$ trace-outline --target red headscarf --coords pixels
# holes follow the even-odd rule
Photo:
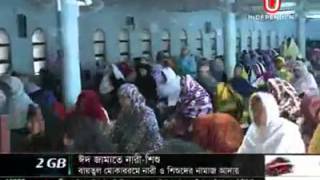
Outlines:
[[[105,111],[100,101],[100,99],[96,92],[92,90],[84,90],[86,91],[82,91],[78,98],[76,105],[76,112],[88,117],[93,118],[99,121],[109,121],[109,119],[106,109]],[[83,108],[83,109],[80,108],[80,104],[82,104]]]
[[[201,147],[214,153],[236,153],[241,144],[243,139],[243,132],[239,124],[235,118],[228,114],[222,113],[215,113],[207,115],[198,117],[194,122],[194,130],[193,128],[194,138],[195,142],[199,144]]]

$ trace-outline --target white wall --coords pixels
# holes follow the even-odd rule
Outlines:
[[[80,59],[83,67],[87,69],[94,68],[93,33],[98,29],[104,30],[106,35],[106,46],[107,60],[112,62],[118,61],[120,57],[118,41],[118,35],[121,30],[126,27],[125,23],[127,15],[135,17],[136,29],[130,32],[130,41],[131,57],[141,56],[141,47],[140,34],[145,29],[151,30],[152,34],[152,49],[153,57],[161,48],[161,38],[163,29],[169,29],[171,36],[171,55],[178,56],[180,52],[180,30],[186,29],[191,50],[196,53],[196,37],[199,30],[205,31],[205,22],[210,21],[214,30],[218,32],[217,41],[218,56],[223,54],[223,27],[222,16],[220,12],[216,10],[210,10],[185,13],[177,12],[167,12],[152,6],[147,8],[137,4],[129,4],[120,6],[107,7],[98,12],[81,12],[79,19],[80,39]],[[58,33],[56,8],[54,4],[41,8],[33,6],[25,0],[11,0],[9,1],[0,1],[0,28],[5,28],[10,33],[12,52],[12,62],[14,70],[25,73],[33,73],[32,56],[31,35],[34,30],[41,27],[47,34],[48,55],[54,56],[59,46],[57,39]],[[242,49],[246,49],[247,45],[247,37],[250,30],[253,30],[253,47],[256,48],[258,31],[261,30],[263,37],[263,47],[266,47],[266,36],[269,31],[274,31],[274,34],[279,33],[281,41],[286,36],[296,35],[296,22],[292,20],[271,22],[266,21],[262,22],[249,20],[245,17],[237,17],[237,29],[241,30]],[[21,13],[26,15],[28,19],[28,38],[22,39],[17,37],[16,14]],[[204,50],[208,55],[211,49],[208,34],[204,33]],[[319,22],[308,22],[308,26],[307,31],[314,27],[319,26]],[[316,27],[308,36],[312,35],[313,38],[320,37]],[[271,39],[275,40],[275,36]]]
[[[26,1],[22,0],[11,0],[9,1],[0,1],[0,27],[6,30],[10,36],[11,44],[11,58],[13,69],[18,72],[25,73],[33,74],[32,44],[31,38],[33,31],[39,28],[43,29],[46,34],[47,44],[47,48],[48,54],[52,54],[56,52],[57,42],[56,43],[57,33],[57,19],[56,12],[54,4],[45,8],[43,7],[35,7]],[[25,14],[27,17],[27,38],[19,38],[18,35],[17,18],[17,14]]]

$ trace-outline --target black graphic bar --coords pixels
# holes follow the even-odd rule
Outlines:
[[[129,154],[49,154],[4,154],[0,156],[0,178],[7,177],[17,177],[27,178],[46,177],[83,178],[95,179],[100,178],[140,178],[149,179],[159,178],[174,179],[184,178],[218,179],[237,179],[242,178],[250,180],[260,179],[264,179],[265,174],[264,155],[228,155],[192,154],[188,155],[174,154],[159,155]]]

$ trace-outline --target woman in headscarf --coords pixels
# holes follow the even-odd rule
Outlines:
[[[194,80],[191,76],[187,75],[181,79],[181,92],[179,100],[176,108],[176,112],[173,117],[173,118],[170,122],[166,123],[167,129],[175,136],[180,136],[178,137],[189,139],[192,132],[192,123],[200,116],[209,114],[213,112],[212,100],[211,100],[210,96],[202,86]]]
[[[245,71],[243,66],[241,65],[237,65],[234,70],[234,78],[231,79],[230,82],[231,85],[234,90],[242,96],[245,97],[250,97],[252,93],[256,90],[247,80],[247,79],[243,78],[247,75],[244,75]]]
[[[277,71],[277,76],[289,82],[291,82],[293,78],[293,74],[286,68],[286,63],[284,58],[279,56],[275,59],[275,63]]]
[[[211,114],[199,117],[193,124],[193,133],[194,141],[206,150],[208,150],[213,153],[236,153],[241,144],[243,137],[243,132],[238,121],[231,116],[227,114],[221,113],[214,113],[216,114]]]
[[[119,147],[117,152],[128,153],[132,153],[139,152],[143,153],[152,152],[159,150],[163,144],[163,140],[160,132],[156,117],[152,109],[147,106],[144,98],[135,85],[131,84],[125,84],[120,87],[118,93],[121,106],[121,112],[116,122],[115,127],[112,134],[113,142]]]
[[[19,152],[23,147],[23,140],[24,138],[27,134],[27,114],[29,109],[29,105],[33,104],[34,106],[38,107],[30,98],[26,93],[25,93],[23,84],[19,78],[11,76],[5,76],[0,80],[9,87],[10,87],[10,94],[7,98],[8,104],[8,127],[11,131],[11,137],[12,141],[11,144],[11,148],[12,152]]]
[[[214,93],[216,86],[217,82],[213,76],[211,75],[210,70],[209,62],[205,59],[201,61],[199,65],[198,76],[197,81],[198,79],[199,84],[206,89],[206,90],[211,96],[212,99],[215,93],[215,91]]]
[[[294,76],[293,85],[300,96],[302,94],[309,96],[318,96],[319,94],[319,88],[314,77],[311,73],[309,73],[307,68],[304,63],[300,61],[296,61],[296,63],[294,67]]]
[[[77,99],[75,113],[81,116],[89,117],[101,122],[107,122],[107,124],[110,120],[107,111],[106,111],[101,103],[100,99],[96,92],[92,90],[85,90],[81,92]]]
[[[26,128],[27,118],[27,114],[30,103],[35,105],[34,103],[26,93],[25,94],[24,87],[22,82],[19,78],[15,77],[9,76],[8,77],[4,77],[3,76],[2,81],[10,87],[11,95],[8,100],[9,100],[9,118],[8,116],[9,122],[9,128],[12,130],[16,130]]]
[[[276,74],[276,69],[275,65],[273,61],[273,58],[270,51],[268,54],[267,52],[263,54],[262,57],[263,62],[265,66],[266,70],[271,76],[275,76]]]
[[[220,58],[216,58],[215,60],[211,61],[210,62],[210,71],[212,75],[216,80],[218,82],[222,82],[225,75],[224,67],[224,63],[222,59]]]
[[[177,112],[181,115],[186,118],[196,118],[201,115],[205,115],[210,113],[213,112],[213,108],[211,99],[208,94],[203,87],[194,80],[191,76],[187,75],[188,76],[184,76],[181,80],[181,92],[179,101],[177,107]]]
[[[287,40],[283,42],[281,49],[281,55],[284,57],[290,57],[293,59],[291,60],[296,60],[299,54],[300,54],[299,49],[294,39],[295,38],[288,38]]]
[[[165,104],[170,107],[174,106],[177,104],[181,90],[180,80],[181,80],[180,76],[177,75],[172,68],[165,63],[163,67],[159,67],[154,69],[152,74],[157,84],[157,93],[159,98],[163,100],[164,98],[166,102]]]
[[[120,71],[116,65],[112,64],[109,68],[109,69],[106,74],[105,73],[99,87],[99,92],[101,96],[102,102],[107,111],[108,112],[111,119],[116,119],[120,110],[120,106],[117,94],[117,92],[120,86],[125,83],[125,78],[121,71]]]
[[[250,115],[253,120],[253,122],[250,126],[248,131],[237,153],[252,154],[274,154],[305,153],[305,146],[299,131],[299,127],[295,124],[286,119],[280,117],[279,108],[275,99],[271,94],[261,92],[253,95],[250,100]]]
[[[153,108],[156,106],[157,98],[158,100],[157,93],[157,86],[156,82],[151,73],[152,69],[152,68],[150,65],[141,63],[136,66],[137,76],[136,81],[135,79],[135,84],[138,88],[142,95],[145,97],[147,105]]]
[[[99,122],[101,129],[107,134],[109,134],[113,126],[113,123],[109,117],[108,113],[103,106],[100,100],[100,98],[96,92],[92,90],[83,90],[78,97],[76,104],[75,110],[67,116],[80,115],[78,116],[88,117],[95,120],[95,121]]]
[[[314,96],[308,97],[310,96],[305,96],[302,101],[301,106],[301,112],[304,118],[304,121],[301,127],[302,134],[306,145],[308,147],[310,143],[310,141],[320,121],[319,117],[320,109],[320,97],[318,96]]]
[[[182,75],[191,75],[192,77],[196,77],[197,71],[197,65],[196,58],[195,56],[191,54],[190,50],[186,48],[184,48],[181,50],[180,63],[179,62]]]
[[[288,82],[279,78],[268,79],[268,90],[275,98],[277,103],[278,103],[280,114],[281,117],[288,119],[293,122],[298,122],[298,121],[301,116],[300,107],[301,103],[301,99],[300,99],[298,94],[294,87]]]

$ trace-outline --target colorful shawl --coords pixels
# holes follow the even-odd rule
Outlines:
[[[301,99],[300,99],[298,94],[292,85],[288,82],[279,78],[268,79],[269,91],[272,95],[273,94],[279,106],[281,117],[287,118],[288,119],[294,122],[298,121],[297,120],[300,116],[300,109]]]
[[[213,111],[212,103],[211,99],[209,95],[203,87],[190,76],[188,75],[184,77],[183,77],[181,81],[182,92],[181,93],[179,101],[177,107],[178,113],[184,117],[193,119],[196,118],[201,115],[205,115]]]
[[[133,123],[134,127],[138,127],[133,130],[132,134],[128,134],[128,139],[127,143],[124,148],[126,152],[132,153],[137,152],[145,152],[156,151],[160,149],[163,143],[163,140],[160,134],[159,129],[158,123],[155,115],[152,109],[146,106],[144,97],[141,94],[136,86],[128,83],[121,86],[118,92],[120,96],[124,96],[129,98],[131,102],[131,112],[124,112],[120,113],[119,121],[117,120],[115,129],[116,131],[120,129],[126,131],[120,127],[125,127],[129,123]],[[132,114],[132,119],[127,119],[127,114]]]

